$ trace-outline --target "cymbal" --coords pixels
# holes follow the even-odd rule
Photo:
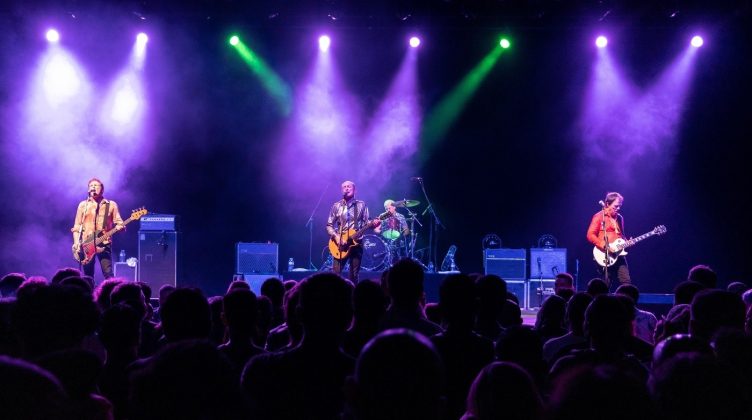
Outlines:
[[[396,207],[414,207],[419,205],[421,201],[413,200],[399,200],[401,201],[397,201],[392,204]]]

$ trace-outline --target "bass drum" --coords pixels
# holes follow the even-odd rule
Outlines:
[[[375,271],[384,269],[389,255],[389,249],[385,242],[378,235],[368,234],[361,237],[361,245],[363,249],[363,254],[361,264],[361,268],[368,271]]]

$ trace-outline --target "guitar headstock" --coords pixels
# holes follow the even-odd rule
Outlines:
[[[656,235],[662,235],[666,233],[667,232],[667,228],[663,225],[658,225],[660,226],[656,226],[653,230],[652,233]]]
[[[148,214],[148,210],[147,210],[143,207],[141,207],[141,208],[133,210],[130,217],[133,220],[137,220],[141,218],[144,215]]]

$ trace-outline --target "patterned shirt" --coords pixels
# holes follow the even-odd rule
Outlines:
[[[83,223],[83,237],[84,239],[96,231],[109,230],[124,223],[119,212],[118,206],[114,200],[103,199],[98,203],[92,198],[80,202],[77,209],[75,221],[70,231],[77,235],[73,240],[78,240],[77,233]],[[109,207],[106,214],[107,203],[109,203]]]
[[[368,209],[363,201],[353,199],[346,205],[344,200],[340,200],[334,203],[329,214],[326,226],[327,232],[331,238],[340,234],[340,227],[344,232],[345,228],[359,230],[368,223],[369,219]]]

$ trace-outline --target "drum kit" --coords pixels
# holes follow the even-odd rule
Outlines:
[[[362,236],[361,241],[363,252],[361,263],[361,269],[368,271],[381,271],[387,269],[400,259],[405,258],[415,259],[415,246],[418,235],[415,230],[415,224],[423,227],[416,214],[409,209],[420,205],[420,201],[403,199],[399,201],[395,201],[393,205],[398,208],[404,208],[409,215],[405,218],[406,226],[400,226],[400,220],[396,217],[390,217],[383,222],[380,234],[370,233]],[[332,257],[327,247],[323,247],[322,256],[322,269],[330,269],[332,265]]]

